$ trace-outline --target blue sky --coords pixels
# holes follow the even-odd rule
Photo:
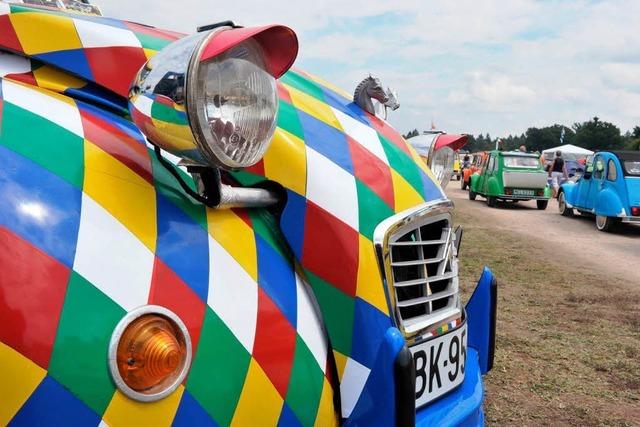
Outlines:
[[[427,129],[432,121],[447,132],[486,133],[497,136],[523,132],[530,126],[542,126],[557,123],[568,125],[596,116],[619,125],[623,132],[640,123],[640,1],[533,0],[477,0],[439,1],[417,0],[394,1],[380,0],[352,1],[343,0],[272,2],[252,0],[220,2],[202,0],[154,1],[96,0],[106,15],[191,33],[197,25],[231,19],[246,26],[279,23],[292,27],[300,38],[300,51],[296,65],[328,80],[351,92],[361,78],[371,73],[381,78],[382,82],[398,91],[401,108],[390,114],[389,121],[403,132],[414,128]]]

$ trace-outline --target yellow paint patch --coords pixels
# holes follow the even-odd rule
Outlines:
[[[336,350],[333,350],[333,352],[339,379],[341,380],[346,366],[347,361],[348,357]]]
[[[409,150],[413,159],[421,170],[425,172],[430,179],[435,183],[439,184],[436,179],[431,170],[427,165],[428,159],[419,155],[415,149],[409,144],[406,144]]]
[[[332,111],[330,106],[307,94],[295,88],[285,84],[286,89],[287,89],[295,107],[333,127],[343,132],[343,130],[339,122]]]
[[[0,342],[0,425],[7,425],[34,391],[46,375],[46,371],[30,360],[12,348]]]
[[[152,121],[156,128],[157,132],[162,135],[162,140],[169,142],[174,150],[183,151],[191,150],[195,149],[195,143],[193,140],[193,133],[188,125],[181,125],[160,120],[152,118]]]
[[[227,251],[245,270],[253,279],[257,281],[257,253],[254,233],[252,228],[230,209],[207,209],[207,219],[209,232],[214,239],[224,247]]]
[[[69,88],[80,88],[86,85],[86,83],[82,79],[74,77],[63,71],[53,67],[47,66],[43,66],[33,71],[34,76],[37,82],[40,87],[52,90],[58,92],[62,92]]]
[[[280,128],[277,128],[270,147],[264,157],[264,165],[266,177],[302,195],[306,194],[306,153],[304,141],[292,134]]]
[[[148,61],[150,59],[157,54],[157,51],[152,49],[144,48],[143,49],[144,53]]]
[[[252,358],[249,368],[238,404],[231,423],[232,426],[273,426],[277,425],[283,403],[283,400],[265,373],[256,361]]]
[[[83,191],[108,211],[147,246],[151,251],[155,252],[157,236],[156,211],[156,196],[154,188],[145,180],[122,163],[95,145],[85,139],[85,171]]]
[[[180,385],[172,394],[165,398],[152,403],[139,402],[128,398],[118,390],[115,393],[103,416],[103,420],[110,426],[132,425],[141,426],[150,426],[154,427],[171,426],[184,391],[184,386]]]
[[[359,234],[359,258],[356,295],[377,308],[385,314],[389,315],[384,289],[380,277],[379,269],[375,254],[373,243],[363,236]]]
[[[338,420],[333,401],[333,390],[329,382],[325,377],[319,406],[314,426],[319,427],[334,426],[338,426]]]
[[[318,76],[307,73],[308,76],[315,82],[331,90],[347,99],[348,101],[352,101],[353,95],[333,84],[325,80]]]
[[[408,209],[424,202],[423,197],[400,175],[393,169],[391,170],[392,176],[392,180],[394,189],[395,211],[398,212]]]
[[[22,13],[9,14],[9,18],[15,30],[21,45],[27,55],[37,54],[65,50],[78,49],[82,48],[82,44],[78,36],[72,20],[67,17],[41,13],[22,12]]]

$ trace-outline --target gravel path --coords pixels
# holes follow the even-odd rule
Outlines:
[[[481,216],[489,228],[503,228],[522,235],[543,241],[549,252],[559,259],[585,270],[602,274],[623,280],[636,290],[640,289],[640,226],[622,224],[612,233],[599,232],[596,228],[594,218],[577,215],[572,218],[563,217],[558,213],[557,200],[551,200],[545,211],[537,211],[535,201],[512,203],[499,203],[496,208],[489,208],[481,196],[474,201],[468,200],[468,192],[460,189],[458,181],[452,181],[447,188],[446,193],[454,201],[456,209],[474,216]]]

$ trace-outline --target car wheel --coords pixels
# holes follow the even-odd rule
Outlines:
[[[547,208],[548,204],[548,200],[537,200],[536,202],[538,211],[539,210],[544,210]]]
[[[599,231],[607,232],[612,231],[612,230],[618,222],[618,218],[596,215],[596,226]]]
[[[459,182],[461,180],[461,176],[458,174],[456,177],[456,178]]]
[[[487,199],[487,205],[490,207],[495,207],[497,202],[496,198],[491,196],[488,196]]]
[[[462,190],[466,190],[467,186],[467,185],[464,179],[463,179],[459,182],[461,182],[461,188]]]
[[[560,214],[567,217],[572,217],[574,214],[573,208],[569,208],[566,204],[566,201],[564,192],[560,192],[558,196],[558,206]]]
[[[472,201],[476,199],[477,194],[470,188],[469,191],[469,200],[473,200]]]

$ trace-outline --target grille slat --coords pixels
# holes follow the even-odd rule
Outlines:
[[[425,215],[413,221],[406,221],[404,225],[388,237],[385,243],[389,254],[388,274],[392,276],[387,278],[392,290],[398,319],[405,333],[411,334],[430,327],[446,319],[460,314],[457,259],[453,247],[455,238],[451,225],[451,215],[441,211],[431,215]]]

